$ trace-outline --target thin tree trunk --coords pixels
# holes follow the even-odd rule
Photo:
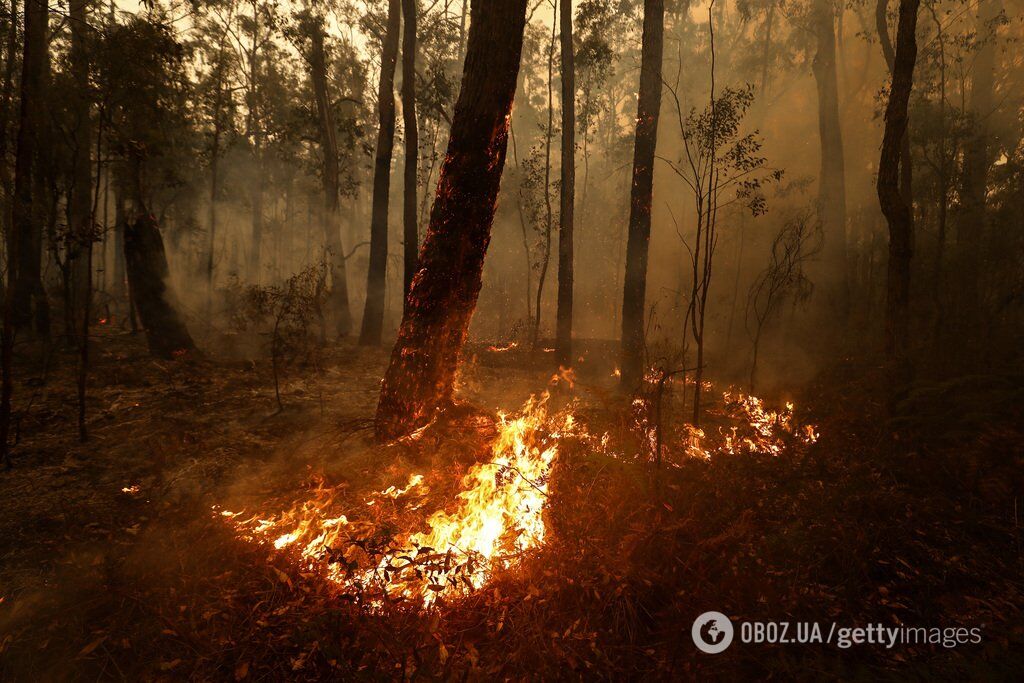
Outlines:
[[[331,283],[328,304],[329,315],[334,318],[336,334],[340,337],[344,337],[351,333],[352,323],[347,285],[347,273],[343,242],[341,235],[339,203],[340,199],[339,174],[339,157],[334,113],[329,91],[324,44],[324,28],[321,18],[313,28],[311,58],[311,74],[318,108],[323,166],[322,180],[324,197],[323,224],[323,236]]]
[[[913,176],[909,130],[910,125],[901,142],[899,165],[899,174],[900,192],[908,206],[913,206],[912,182]],[[888,12],[889,0],[878,0],[876,7],[876,27],[883,54],[891,76],[893,72],[895,59],[895,51],[889,33],[887,16]],[[913,226],[913,215],[911,211],[910,221]]]
[[[507,146],[509,118],[515,91],[524,31],[527,0],[490,0],[473,3],[462,87],[455,108],[447,153],[443,164],[429,226],[421,253],[420,271],[414,281],[400,331],[382,387],[376,419],[376,433],[380,439],[392,439],[408,433],[429,421],[437,410],[450,402],[457,365],[481,286],[482,273]]]
[[[642,378],[645,346],[644,333],[645,301],[655,155],[659,114],[661,101],[664,18],[664,0],[644,0],[644,12],[640,78],[637,113],[623,299],[621,354],[621,388],[631,392]]]
[[[960,192],[962,207],[957,223],[957,242],[964,247],[962,251],[966,256],[961,310],[970,329],[980,329],[972,320],[979,311],[978,303],[979,295],[978,281],[981,275],[981,250],[986,230],[986,215],[985,204],[988,170],[991,162],[988,137],[988,120],[993,110],[993,94],[995,67],[995,44],[990,34],[993,21],[1000,13],[1000,3],[996,0],[983,0],[979,3],[976,30],[976,34],[981,44],[973,67],[969,103],[969,113],[973,120],[973,130],[964,147],[961,188]]]
[[[887,298],[885,324],[885,349],[890,358],[900,360],[904,358],[907,340],[911,258],[913,250],[911,207],[901,192],[899,181],[900,147],[907,130],[907,113],[917,55],[916,32],[917,18],[920,0],[900,0],[898,28],[891,83],[885,115],[885,124],[877,184],[877,188],[881,209],[888,223],[889,233],[889,260],[887,278]]]
[[[87,438],[86,423],[86,396],[88,365],[89,321],[92,290],[92,269],[94,234],[91,155],[92,141],[91,109],[89,94],[89,57],[85,34],[91,0],[73,0],[70,4],[71,30],[71,47],[70,54],[74,91],[71,96],[74,133],[73,185],[69,197],[69,217],[71,225],[71,236],[69,253],[72,297],[66,314],[74,323],[73,332],[80,333],[79,344],[80,360],[78,382],[78,396],[79,408],[78,423],[80,440],[84,442]]]
[[[385,298],[388,249],[388,211],[390,188],[390,177],[395,124],[394,80],[398,49],[400,22],[400,0],[389,0],[387,26],[382,45],[381,68],[378,93],[378,113],[379,127],[375,161],[370,238],[370,248],[365,307],[361,325],[360,344],[374,346],[380,345],[382,338]]]
[[[846,200],[844,154],[840,120],[836,61],[835,0],[815,0],[814,19],[817,49],[813,62],[813,69],[818,95],[818,116],[821,160],[819,181],[818,202],[823,234],[824,288],[827,302],[832,314],[842,321],[846,318],[849,302],[846,267]]]
[[[575,157],[575,102],[574,49],[572,31],[572,0],[560,0],[560,21],[562,120],[561,178],[558,287],[556,322],[556,352],[557,362],[564,367],[572,366],[572,325],[573,321],[574,251]]]
[[[545,161],[544,194],[546,214],[544,247],[543,258],[541,262],[536,295],[535,314],[532,343],[534,349],[538,348],[542,316],[542,308],[543,294],[550,262],[552,230],[553,226],[553,210],[550,189],[551,161],[551,151],[553,135],[553,85],[554,63],[554,44],[557,25],[553,21],[548,53],[547,99],[548,107],[547,126],[545,130]]]
[[[415,78],[417,39],[417,13],[416,0],[401,0],[404,20],[402,54],[402,84],[401,89],[405,143],[403,204],[404,246],[404,277],[403,302],[407,305],[406,299],[416,270],[418,254],[417,181],[418,153],[418,137],[415,96]]]

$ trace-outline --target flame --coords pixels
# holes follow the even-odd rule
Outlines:
[[[511,351],[519,346],[518,342],[512,341],[505,345],[501,346],[496,345],[492,345],[488,346],[488,351],[497,353],[501,353]]]
[[[569,389],[575,388],[576,376],[573,368],[560,365],[557,373],[553,374],[549,382],[549,385],[554,386],[563,381],[567,383]]]
[[[341,490],[318,485],[308,500],[277,516],[254,515],[241,520],[243,513],[214,508],[214,513],[229,520],[245,539],[270,544],[276,551],[292,553],[306,570],[315,570],[344,590],[368,594],[372,604],[400,597],[430,605],[441,596],[457,596],[482,587],[495,572],[513,566],[526,552],[543,544],[547,532],[543,512],[547,501],[549,474],[558,454],[557,439],[577,429],[571,412],[548,416],[546,391],[540,398],[531,397],[517,415],[498,415],[498,433],[491,445],[491,460],[472,465],[461,481],[461,489],[451,513],[441,508],[426,519],[427,530],[392,539],[383,549],[375,550],[367,539],[367,524],[338,514]],[[422,474],[412,474],[404,487],[390,486],[374,495],[397,500],[400,496],[428,491]]]

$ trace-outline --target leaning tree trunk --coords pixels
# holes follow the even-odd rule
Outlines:
[[[391,439],[406,434],[429,421],[436,410],[450,403],[457,364],[480,289],[484,258],[487,250],[506,151],[509,121],[519,67],[527,0],[491,0],[473,3],[462,86],[454,112],[449,141],[428,228],[397,341],[382,386],[375,431],[380,439]]]
[[[572,366],[572,341],[574,266],[574,246],[575,158],[575,90],[572,24],[572,0],[560,0],[560,21],[562,125],[560,221],[558,263],[558,283],[556,325],[556,352],[557,362],[564,367]]]
[[[331,282],[328,304],[328,312],[334,319],[336,332],[339,337],[345,337],[350,333],[352,324],[347,285],[347,273],[339,220],[339,157],[336,130],[328,83],[324,45],[324,30],[322,22],[313,27],[310,58],[312,80],[318,109],[323,166],[322,178],[324,197],[322,224]]]
[[[155,217],[145,210],[139,210],[134,220],[126,226],[124,238],[125,263],[132,299],[146,333],[148,346],[151,354],[159,358],[170,359],[185,352],[195,351],[195,345],[185,325],[177,312],[171,304],[167,281],[169,272],[165,249]]]
[[[900,0],[898,27],[891,83],[885,115],[885,124],[877,183],[877,191],[881,208],[889,226],[889,258],[887,278],[887,297],[885,321],[885,350],[891,359],[904,359],[907,344],[911,261],[913,249],[911,206],[907,198],[902,195],[899,182],[900,151],[907,128],[909,99],[913,84],[913,74],[917,58],[916,27],[920,0]]]
[[[388,211],[390,187],[390,174],[394,139],[395,119],[394,80],[397,57],[400,22],[400,0],[389,0],[387,26],[382,45],[381,69],[378,93],[378,112],[379,126],[374,170],[369,257],[366,294],[359,344],[375,346],[381,344],[385,301],[388,248]]]
[[[418,147],[418,136],[415,97],[415,78],[417,39],[416,0],[401,0],[404,20],[402,54],[402,85],[401,89],[405,143],[403,212],[404,258],[403,301],[406,300],[416,269],[418,257],[417,182]]]
[[[823,233],[824,288],[828,307],[838,320],[845,319],[849,301],[846,267],[846,202],[844,152],[840,122],[836,63],[835,0],[815,0],[814,19],[817,49],[813,62],[813,72],[817,88],[821,164],[819,180],[818,207]]]
[[[623,301],[621,352],[621,387],[626,390],[632,391],[642,378],[644,355],[644,320],[648,254],[651,225],[651,212],[655,155],[662,86],[662,64],[664,21],[664,0],[644,0],[644,14],[638,108],[635,138]]]

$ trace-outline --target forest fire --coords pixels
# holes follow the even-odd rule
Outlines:
[[[493,573],[512,566],[524,553],[541,545],[547,532],[543,516],[551,470],[558,454],[558,439],[576,428],[571,411],[548,415],[546,392],[539,398],[531,397],[517,415],[498,415],[498,433],[491,445],[491,460],[473,465],[463,478],[454,511],[438,510],[426,520],[427,531],[402,534],[376,547],[367,540],[373,525],[340,513],[338,490],[319,485],[308,500],[277,516],[251,515],[214,508],[217,515],[230,520],[243,538],[271,545],[278,551],[293,552],[306,570],[315,571],[347,593],[359,593],[375,606],[385,599],[406,598],[429,605],[442,596],[456,596],[481,587]],[[429,491],[421,474],[412,474],[404,487],[390,486],[365,503],[373,507],[381,497],[396,500],[414,495],[420,498]]]

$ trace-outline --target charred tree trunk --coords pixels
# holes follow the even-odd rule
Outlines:
[[[483,264],[489,241],[507,145],[509,117],[516,86],[525,23],[526,0],[491,0],[473,3],[462,88],[454,111],[451,133],[419,265],[388,370],[385,376],[376,418],[376,434],[383,440],[405,435],[430,420],[436,410],[450,403],[457,364],[480,289]]]
[[[331,285],[327,303],[329,315],[333,318],[338,337],[344,337],[351,333],[352,322],[348,296],[346,263],[340,228],[339,194],[339,155],[333,108],[329,92],[324,45],[324,29],[322,20],[318,20],[311,37],[311,73],[319,116],[321,145],[323,165],[322,177],[324,198],[322,225]]]
[[[982,0],[978,9],[976,34],[982,42],[973,67],[968,111],[973,120],[973,130],[964,148],[962,180],[960,191],[962,206],[957,225],[957,241],[965,255],[964,290],[962,294],[962,313],[967,315],[968,329],[981,329],[972,320],[978,312],[978,280],[980,276],[981,251],[986,225],[985,201],[987,189],[988,170],[991,163],[988,136],[988,118],[992,115],[995,60],[995,47],[991,33],[993,20],[999,15],[1000,9],[998,0]]]
[[[124,238],[124,253],[131,298],[146,334],[150,353],[159,358],[170,359],[185,352],[194,352],[196,347],[184,323],[172,304],[167,282],[169,271],[164,244],[155,217],[146,210],[139,191],[136,197],[136,217],[126,226]]]
[[[900,192],[907,204],[912,207],[913,203],[912,183],[913,175],[909,130],[907,130],[901,142],[899,164],[899,176]],[[887,20],[889,0],[878,0],[876,7],[876,27],[885,60],[891,76],[893,72],[895,59],[895,52],[889,32]],[[910,217],[912,232],[913,220],[912,211]]]
[[[917,58],[916,27],[920,0],[900,0],[898,28],[891,83],[885,115],[885,124],[877,184],[877,191],[882,211],[888,223],[889,235],[889,254],[885,324],[885,349],[890,358],[901,361],[905,355],[907,342],[911,261],[913,250],[913,232],[911,206],[907,197],[903,196],[899,182],[900,152],[907,130],[909,97],[913,86],[913,74]]]
[[[418,135],[415,98],[415,80],[417,37],[417,13],[416,0],[401,0],[404,21],[402,53],[402,86],[401,90],[405,141],[403,214],[404,256],[403,301],[406,301],[415,271],[418,258],[417,179],[418,153]]]
[[[378,93],[378,111],[379,127],[375,159],[370,236],[370,247],[365,306],[361,325],[360,344],[374,346],[381,344],[386,288],[386,280],[388,249],[388,211],[390,188],[390,175],[394,140],[395,118],[394,81],[398,49],[400,21],[400,0],[389,0],[387,27],[383,38],[380,79]]]
[[[562,124],[560,221],[558,262],[559,266],[556,323],[556,351],[557,361],[561,366],[568,367],[572,365],[572,340],[574,267],[574,246],[575,158],[575,101],[574,50],[572,30],[572,0],[561,0],[559,17],[560,21]]]
[[[71,281],[67,315],[72,330],[83,330],[85,323],[83,317],[88,307],[87,300],[91,293],[91,278],[90,255],[93,244],[94,232],[92,212],[92,169],[91,162],[92,128],[89,93],[89,57],[85,34],[90,0],[73,0],[70,4],[71,47],[70,56],[74,90],[70,95],[73,132],[73,172],[68,201],[69,235],[67,256]]]
[[[25,326],[34,320],[37,335],[49,337],[49,310],[41,280],[41,263],[45,202],[36,192],[42,186],[40,157],[44,155],[46,136],[43,131],[45,120],[45,100],[49,66],[48,43],[48,5],[40,0],[26,0],[21,92],[21,104],[15,164],[15,180],[12,229],[8,238],[8,269],[16,276],[9,293],[13,310],[13,325],[17,328]]]
[[[818,207],[823,233],[824,287],[829,308],[838,320],[845,320],[849,301],[846,267],[846,200],[844,152],[840,121],[836,58],[835,6],[833,0],[817,0],[814,9],[814,21],[817,49],[813,64],[813,72],[817,88],[821,163],[819,180]]]
[[[637,122],[636,126],[624,287],[621,350],[621,388],[631,392],[640,381],[643,373],[645,300],[655,155],[659,114],[661,101],[664,18],[664,0],[645,0]]]

